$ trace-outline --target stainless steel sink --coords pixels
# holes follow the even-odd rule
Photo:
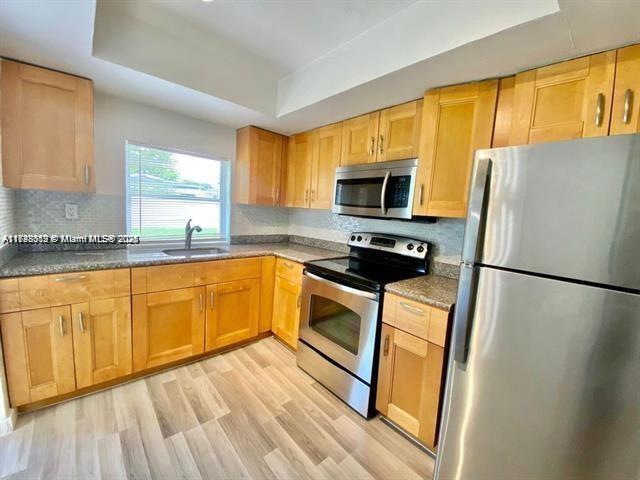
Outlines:
[[[225,253],[228,251],[221,248],[214,247],[212,248],[199,248],[183,249],[185,248],[177,249],[167,249],[161,250],[164,254],[172,256],[186,256],[188,257],[213,255]]]

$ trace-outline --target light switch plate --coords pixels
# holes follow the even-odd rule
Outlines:
[[[65,204],[65,218],[68,219],[77,219],[78,217],[78,205],[76,204]]]

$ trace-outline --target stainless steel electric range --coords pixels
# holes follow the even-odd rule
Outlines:
[[[348,256],[308,262],[304,264],[297,365],[304,370],[363,416],[369,417],[374,414],[377,368],[384,288],[385,284],[427,274],[429,244],[421,240],[385,234],[358,232],[352,234],[349,241],[350,251]]]

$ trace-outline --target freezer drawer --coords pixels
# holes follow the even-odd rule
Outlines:
[[[436,470],[436,480],[455,479],[492,480],[533,479],[556,480],[635,479],[640,470],[640,295],[627,293],[476,266],[477,287],[468,333],[468,355],[462,361],[460,355],[451,355]],[[461,342],[464,330],[454,327],[453,344]],[[457,313],[453,323],[461,321]]]

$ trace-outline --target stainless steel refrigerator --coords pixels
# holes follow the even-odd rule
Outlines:
[[[478,151],[476,153],[465,236],[435,475],[436,480],[566,480],[628,480],[640,478],[640,135],[626,135]]]

